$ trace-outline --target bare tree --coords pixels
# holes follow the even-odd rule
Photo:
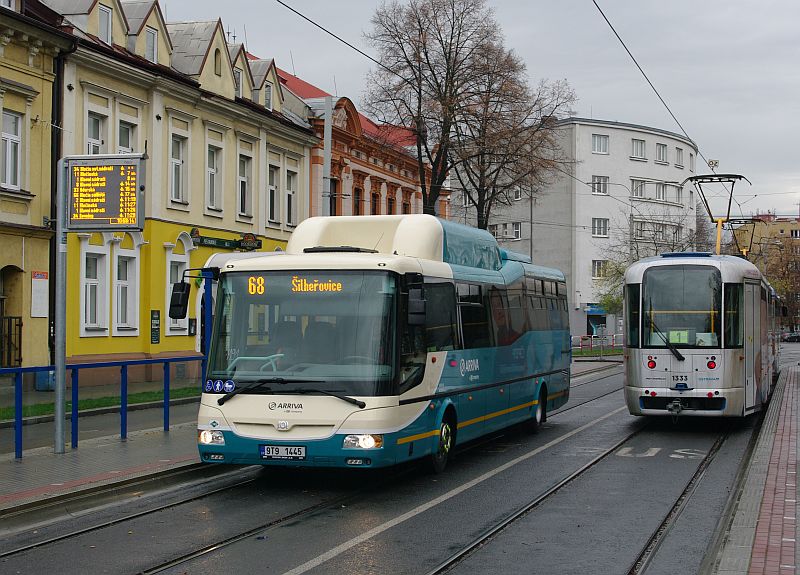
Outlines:
[[[485,229],[495,204],[509,205],[512,200],[512,191],[521,190],[527,194],[547,183],[558,165],[567,163],[560,149],[556,135],[557,125],[555,118],[574,102],[575,96],[566,81],[552,83],[540,82],[535,93],[528,88],[524,64],[519,58],[499,44],[493,44],[476,51],[474,62],[478,72],[468,93],[467,105],[460,109],[454,128],[452,147],[453,171],[468,202],[477,208],[477,227]]]
[[[419,175],[425,212],[433,214],[451,167],[451,140],[458,115],[466,105],[472,88],[476,85],[476,53],[487,46],[499,44],[499,28],[485,0],[415,0],[402,4],[395,0],[379,7],[372,18],[372,31],[365,35],[377,53],[381,66],[369,75],[365,109],[380,121],[409,128],[415,135]]]

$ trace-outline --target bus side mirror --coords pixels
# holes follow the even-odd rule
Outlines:
[[[408,298],[408,318],[407,320],[409,325],[425,325],[426,319],[426,301],[424,298],[424,291],[420,288],[410,288]]]
[[[171,319],[184,319],[187,315],[190,290],[190,285],[186,282],[182,281],[172,285],[173,286],[168,314]]]

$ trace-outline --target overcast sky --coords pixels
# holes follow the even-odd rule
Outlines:
[[[602,9],[705,158],[719,160],[718,173],[737,173],[746,176],[754,185],[738,184],[735,195],[743,213],[771,210],[783,215],[798,216],[800,197],[800,35],[796,29],[800,19],[800,0],[695,0],[647,1],[597,0]],[[643,78],[591,0],[490,0],[507,45],[524,59],[532,85],[543,79],[566,79],[577,93],[576,116],[646,125],[680,133],[680,129]],[[335,95],[347,96],[360,106],[365,75],[375,64],[273,0],[160,0],[168,21],[222,19],[225,28],[259,57],[275,59],[278,66]],[[367,53],[371,52],[363,37],[378,2],[363,0],[284,0],[287,4]],[[696,173],[706,173],[703,157],[698,158]]]

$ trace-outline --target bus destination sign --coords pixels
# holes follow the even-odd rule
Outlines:
[[[69,162],[69,192],[67,229],[72,230],[143,230],[143,160],[142,155],[119,155],[74,159]]]

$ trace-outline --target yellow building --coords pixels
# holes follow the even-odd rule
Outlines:
[[[254,75],[243,47],[227,45],[221,21],[166,24],[158,1],[80,0],[44,0],[64,16],[78,42],[77,50],[67,57],[64,72],[64,155],[132,153],[147,153],[145,176],[145,220],[143,232],[70,233],[68,238],[67,351],[68,362],[167,357],[201,352],[201,294],[194,282],[187,320],[170,320],[167,315],[171,286],[189,268],[201,268],[213,253],[245,249],[253,240],[268,252],[284,246],[294,226],[308,215],[309,157],[317,139],[306,121],[282,114],[283,93],[274,66],[260,66]]]
[[[59,56],[73,48],[73,39],[57,29],[58,15],[35,1],[12,0],[0,4],[0,107],[2,111],[2,144],[0,148],[0,367],[49,365],[48,335],[50,267],[50,244],[53,234],[49,222],[51,215],[51,148],[53,135],[58,133],[52,107],[54,83],[57,77]]]

